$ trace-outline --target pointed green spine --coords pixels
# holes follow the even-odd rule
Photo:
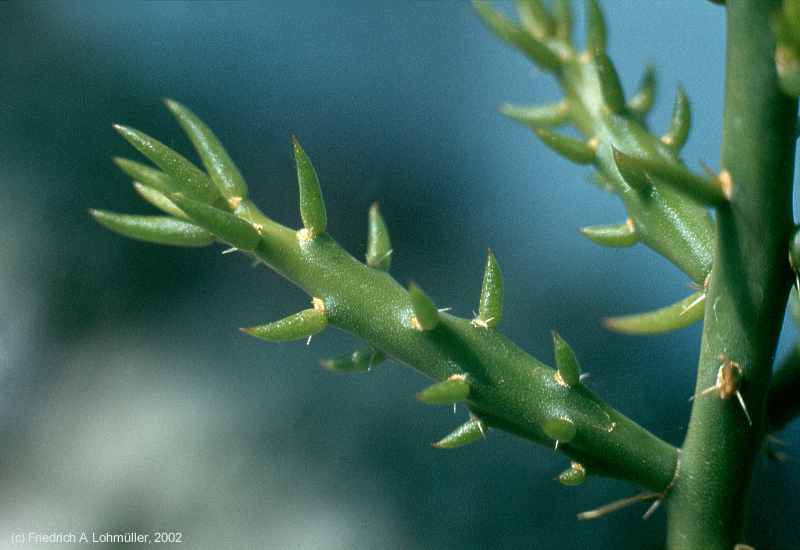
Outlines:
[[[180,191],[201,202],[212,203],[218,199],[220,195],[207,176],[187,159],[151,136],[137,130],[120,125],[114,125],[114,127],[122,137],[149,159],[174,180]]]
[[[624,113],[627,107],[624,91],[617,71],[611,59],[602,51],[595,51],[594,56],[595,62],[602,95],[605,103],[609,110],[614,113]]]
[[[482,420],[473,417],[465,423],[439,441],[432,444],[433,447],[447,449],[457,448],[465,445],[473,443],[484,437],[488,427]]]
[[[563,339],[557,331],[552,331],[555,359],[557,370],[556,381],[563,385],[570,387],[578,385],[580,381],[581,368],[578,360],[574,352],[567,342]]]
[[[424,403],[431,405],[451,405],[466,400],[469,395],[470,387],[465,375],[453,375],[446,380],[439,382],[428,387],[417,394],[417,399]]]
[[[179,208],[188,215],[193,222],[209,231],[235,248],[245,251],[254,251],[261,240],[260,234],[252,224],[232,214],[189,198],[179,194],[173,194],[168,197]]]
[[[154,189],[165,195],[177,192],[184,190],[169,176],[163,172],[138,162],[128,159],[119,157],[115,157],[113,160],[120,170],[135,181]]]
[[[619,172],[624,182],[634,189],[641,193],[649,190],[652,183],[648,175],[639,165],[629,161],[630,157],[619,150],[612,146],[612,155],[615,165]]]
[[[532,35],[541,40],[551,36],[555,31],[555,22],[541,0],[516,0],[517,8],[522,24]]]
[[[272,342],[284,342],[308,338],[322,331],[327,325],[327,318],[324,309],[314,307],[297,313],[277,321],[258,326],[239,329],[243,332],[260,339]]]
[[[572,29],[572,12],[570,0],[555,0],[553,8],[556,25],[556,36],[560,39],[568,43],[571,41]]]
[[[166,196],[160,192],[152,188],[135,181],[133,185],[136,192],[147,202],[156,208],[174,217],[186,219],[186,214],[182,211]]]
[[[659,182],[671,186],[701,204],[712,206],[719,206],[727,202],[730,187],[726,190],[720,178],[706,178],[695,174],[676,162],[669,162],[665,160],[631,156],[614,149],[614,158],[616,165],[626,182],[637,188],[650,176]]]
[[[473,0],[473,4],[476,11],[488,28],[502,39],[516,47],[543,70],[554,71],[559,70],[561,63],[559,57],[548,47],[510,19],[495,10],[486,2]]]
[[[227,200],[247,197],[247,186],[240,172],[219,140],[209,127],[203,122],[189,109],[176,101],[169,99],[165,99],[166,105],[176,118],[191,141],[216,188]]]
[[[657,78],[655,70],[652,65],[647,65],[636,93],[632,96],[628,102],[628,108],[642,118],[651,111],[655,103],[657,88]]]
[[[675,303],[656,310],[637,314],[606,318],[603,323],[608,329],[621,333],[643,335],[658,334],[676,330],[687,327],[703,319],[705,310],[705,291],[698,291]]]
[[[629,247],[635,245],[638,241],[638,237],[633,220],[629,218],[626,222],[619,224],[587,226],[580,229],[581,234],[582,234],[597,244],[609,247]]]
[[[505,104],[500,107],[500,112],[506,116],[533,128],[542,127],[556,127],[564,124],[568,121],[569,115],[569,108],[568,104],[565,100],[557,103],[531,106],[520,106],[509,104]]]
[[[90,210],[89,212],[99,224],[112,231],[132,239],[163,245],[186,247],[200,247],[212,244],[215,240],[213,235],[204,229],[193,224],[170,217],[162,216],[144,216],[121,214],[100,210]]]
[[[504,291],[502,273],[493,252],[489,248],[487,255],[480,298],[478,319],[489,328],[493,328],[497,326],[502,318]]]
[[[388,229],[382,216],[379,209],[377,201],[371,206],[368,216],[368,234],[366,258],[367,266],[387,272],[390,268],[392,251],[390,238]]]
[[[684,146],[688,138],[691,124],[691,110],[689,101],[683,89],[679,86],[677,90],[672,114],[670,127],[665,135],[661,138],[662,142],[678,150]]]
[[[562,156],[578,164],[590,164],[594,162],[596,158],[596,153],[593,147],[582,141],[571,138],[564,135],[541,128],[535,128],[534,132],[542,141],[546,145]]]
[[[292,140],[297,169],[297,175],[299,187],[299,197],[301,218],[304,226],[311,238],[325,232],[327,225],[327,216],[320,185],[316,170],[297,139],[293,135]]]
[[[433,301],[413,282],[410,283],[408,291],[413,311],[413,316],[411,322],[412,327],[420,331],[426,331],[433,330],[438,325],[440,318],[439,313]]]
[[[607,40],[607,30],[605,20],[601,9],[597,0],[587,0],[586,5],[587,35],[587,50],[592,53],[601,52],[605,52]]]

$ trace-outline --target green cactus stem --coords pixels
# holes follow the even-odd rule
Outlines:
[[[302,201],[305,185],[311,186],[304,219],[313,229],[311,238],[268,219],[247,197],[234,206],[216,194],[209,194],[210,205],[174,192],[167,197],[195,224],[221,240],[253,256],[305,290],[314,300],[314,308],[266,325],[244,329],[249,334],[272,342],[306,338],[330,325],[364,338],[374,350],[414,367],[437,381],[468,380],[469,392],[464,401],[475,418],[438,445],[444,447],[458,445],[493,426],[546,445],[552,444],[553,429],[560,432],[561,450],[596,474],[624,479],[653,490],[663,490],[673,477],[678,451],[606,405],[583,386],[567,388],[554,379],[555,371],[528,355],[495,330],[485,330],[498,321],[502,310],[502,278],[494,255],[488,254],[481,299],[481,313],[475,320],[463,319],[438,311],[432,300],[413,284],[408,292],[384,272],[357,261],[320,229],[320,212],[324,212],[315,172],[311,173],[310,162],[300,148],[295,145]],[[336,372],[364,370],[365,360],[361,357],[350,357],[349,362],[337,360],[322,365]],[[379,238],[374,258],[389,246],[388,239]],[[184,186],[177,171],[173,170],[177,186]],[[161,157],[175,158],[169,151],[159,150]],[[568,435],[564,430],[566,418],[570,422]],[[377,233],[385,233],[385,228],[377,227]]]
[[[545,43],[537,42],[555,56],[555,65],[543,68],[554,73],[564,93],[564,101],[569,111],[569,122],[584,136],[582,140],[556,133],[543,127],[536,127],[535,131],[545,144],[566,158],[579,164],[591,164],[605,187],[621,198],[636,229],[639,241],[661,254],[681,269],[696,283],[702,283],[711,268],[713,229],[705,204],[698,204],[679,183],[672,181],[648,181],[644,192],[633,188],[621,175],[612,153],[615,149],[662,166],[681,166],[677,147],[665,144],[660,137],[651,133],[644,123],[644,116],[654,97],[654,77],[648,76],[643,84],[643,94],[634,103],[637,109],[630,109],[625,102],[619,77],[605,51],[607,36],[606,25],[597,2],[593,0],[587,3],[587,50],[579,53],[566,34],[556,34]],[[476,10],[490,29],[522,52],[527,53],[518,34],[525,33],[524,28],[496,12],[485,2],[475,2]],[[680,130],[688,131],[688,125]]]
[[[771,61],[776,45],[770,26],[770,15],[780,6],[777,0],[739,0],[727,2],[727,50],[722,165],[736,185],[730,204],[717,209],[714,267],[709,284],[696,392],[702,391],[717,374],[721,356],[738,364],[742,370],[741,392],[754,421],[750,427],[738,407],[729,400],[707,397],[694,400],[687,435],[683,446],[678,474],[667,501],[668,523],[668,547],[672,550],[697,549],[728,550],[740,541],[754,460],[765,432],[765,401],[771,368],[792,277],[788,262],[788,247],[792,232],[792,184],[794,163],[797,101],[782,93],[775,66]]]

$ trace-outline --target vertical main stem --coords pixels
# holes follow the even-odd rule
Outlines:
[[[797,102],[780,93],[774,63],[775,41],[769,19],[779,4],[779,0],[728,0],[724,130],[722,150],[722,168],[730,173],[733,183],[733,201],[717,210],[715,255],[709,289],[696,388],[697,392],[714,385],[722,356],[739,364],[744,375],[741,391],[754,423],[750,426],[735,397],[723,400],[716,393],[695,399],[675,483],[668,498],[668,549],[730,550],[741,540],[753,463],[764,433],[765,398],[790,283],[787,253],[792,224],[792,190]]]

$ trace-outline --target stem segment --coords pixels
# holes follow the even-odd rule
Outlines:
[[[715,255],[708,295],[696,391],[714,386],[722,355],[741,366],[743,376],[741,391],[754,422],[751,427],[735,399],[720,399],[716,393],[695,399],[680,464],[680,470],[668,502],[668,549],[730,550],[741,539],[753,463],[765,429],[765,398],[790,283],[787,254],[792,225],[791,188],[795,146],[794,139],[797,102],[780,93],[773,60],[776,41],[770,27],[770,16],[780,3],[776,0],[728,0],[727,5],[727,32],[726,81],[722,167],[730,172],[733,183],[733,201],[717,209]]]
[[[428,331],[414,330],[411,320],[414,310],[411,296],[387,273],[367,267],[354,259],[325,233],[307,241],[299,238],[295,232],[273,224],[255,252],[261,260],[312,295],[324,301],[326,317],[329,324],[361,337],[386,354],[436,380],[445,380],[454,375],[469,376],[470,389],[467,405],[485,424],[551,447],[554,442],[543,426],[552,418],[567,418],[577,431],[571,440],[558,448],[583,465],[590,475],[600,475],[627,480],[653,491],[664,491],[674,476],[678,451],[604,403],[583,386],[568,387],[556,380],[555,371],[529,355],[495,330],[475,325],[468,320],[441,313],[437,324]],[[255,221],[266,228],[266,221],[258,217]]]

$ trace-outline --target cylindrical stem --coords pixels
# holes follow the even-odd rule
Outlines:
[[[730,173],[733,184],[732,202],[717,209],[715,256],[708,295],[696,392],[714,386],[720,365],[726,360],[737,364],[743,376],[740,391],[753,422],[751,426],[734,393],[724,399],[716,392],[695,399],[677,479],[668,503],[668,549],[730,550],[741,540],[753,463],[765,429],[764,412],[765,398],[790,282],[788,246],[792,224],[792,181],[797,102],[780,93],[774,62],[775,41],[769,18],[780,2],[776,0],[728,0],[726,75],[722,168]]]

